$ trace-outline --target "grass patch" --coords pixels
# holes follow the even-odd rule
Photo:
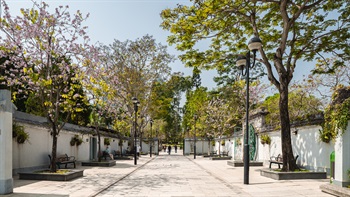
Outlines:
[[[47,170],[35,171],[35,173],[42,174],[65,174],[71,172],[71,170],[67,169],[60,169],[55,172],[51,172],[50,170]]]

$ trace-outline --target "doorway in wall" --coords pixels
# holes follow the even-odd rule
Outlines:
[[[90,137],[90,160],[97,161],[97,139],[93,137]]]

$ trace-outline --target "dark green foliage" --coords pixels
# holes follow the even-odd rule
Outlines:
[[[24,126],[22,126],[18,124],[15,122],[14,122],[12,127],[13,137],[16,141],[18,144],[22,144],[29,140],[29,134],[24,130]]]
[[[289,93],[289,107],[290,121],[293,122],[309,120],[315,115],[321,113],[320,107],[322,106],[321,101],[317,98],[311,95],[309,95],[303,91],[300,90]],[[270,96],[265,99],[265,101],[260,105],[265,108],[270,113],[266,117],[266,123],[272,125],[276,126],[277,129],[280,122],[279,117],[279,98],[280,94],[275,94],[272,96]]]
[[[73,135],[75,136],[71,138],[70,145],[72,146],[76,145],[77,146],[81,145],[83,141],[82,138],[81,138],[77,135]]]
[[[348,121],[350,120],[350,87],[346,87],[340,86],[334,93],[332,103],[326,108],[325,113],[325,121],[322,127],[322,130],[320,130],[320,140],[327,143],[331,140],[336,138],[339,134],[343,134],[345,131],[348,125]]]

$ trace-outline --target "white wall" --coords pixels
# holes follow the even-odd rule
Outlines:
[[[208,140],[200,139],[196,139],[196,154],[202,155],[203,154],[207,154],[208,152],[209,151],[213,149],[213,148],[209,143],[208,145]],[[194,151],[194,140],[191,138],[186,138],[184,141],[184,154],[187,155],[192,154]]]
[[[49,164],[49,159],[48,155],[51,155],[52,149],[52,137],[49,132],[47,127],[39,126],[30,123],[25,123],[17,121],[17,124],[24,126],[25,132],[29,133],[29,140],[23,144],[18,144],[13,138],[12,148],[13,156],[12,160],[13,170],[13,174],[24,171],[43,168],[48,168]],[[58,137],[57,148],[57,156],[65,154],[69,156],[74,156],[78,162],[90,160],[90,138],[98,138],[92,134],[82,134],[82,133],[64,130],[61,130]],[[119,139],[110,137],[110,150],[120,150],[120,146],[118,145]],[[74,135],[78,135],[83,141],[82,145],[76,146],[71,146],[70,143],[71,140]],[[101,136],[101,151],[105,150],[107,146],[104,143],[104,138],[106,137]],[[125,150],[128,142],[124,139],[123,145],[123,149]]]
[[[349,152],[350,148],[350,122],[348,122],[348,126],[346,130],[342,135],[340,130],[339,133],[335,141],[335,167],[334,178],[333,182],[334,184],[339,186],[346,187],[350,184],[350,178],[348,172],[349,169],[350,171],[350,156]]]
[[[319,132],[320,126],[304,126],[297,128],[298,132],[295,136],[292,132],[291,137],[294,156],[299,155],[297,162],[297,164],[307,169],[316,171],[329,172],[330,164],[330,155],[334,148],[334,142],[326,143],[319,141]],[[257,146],[257,160],[263,161],[265,165],[268,165],[268,161],[271,156],[277,156],[278,154],[282,154],[281,142],[280,131],[264,133],[269,135],[271,139],[271,145],[262,145],[260,141],[260,136],[258,137]],[[294,128],[291,130],[294,131]]]
[[[281,143],[280,132],[276,132],[263,133],[269,135],[271,139],[271,143],[270,145],[266,144],[262,145],[260,141],[260,137],[259,135],[256,142],[257,148],[257,155],[256,160],[264,162],[264,165],[268,165],[269,164],[268,160],[269,160],[271,156],[277,156],[278,154],[282,154]]]
[[[151,144],[147,141],[148,142],[142,141],[142,148],[141,152],[149,154],[150,152],[150,146]],[[154,139],[154,141],[152,145],[152,154],[157,154],[158,152],[158,148],[159,148],[158,144],[158,140],[156,139]],[[171,149],[174,150],[174,149],[175,148]]]
[[[6,90],[0,90],[0,147],[0,194],[9,194],[13,192],[13,180],[11,172],[13,164],[13,155],[12,157],[13,148],[11,140],[12,138],[12,121],[13,117],[12,110],[11,95],[10,91]]]
[[[50,148],[52,143],[50,139],[50,135],[46,128],[45,131],[42,127],[34,126],[34,125],[18,123],[26,128],[23,130],[29,134],[29,140],[23,144],[18,144],[14,139],[13,144],[13,170],[24,168],[39,167],[44,166],[48,167],[49,163],[49,159],[48,154],[50,154]]]

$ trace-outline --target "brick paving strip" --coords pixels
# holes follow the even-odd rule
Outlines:
[[[153,158],[149,160],[145,163],[144,163],[140,166],[137,167],[137,168],[130,172],[118,179],[116,181],[109,184],[94,193],[88,196],[90,197],[94,197],[98,195],[114,185],[118,184],[119,182],[123,180],[127,177],[131,175],[133,173],[140,169],[144,166],[150,162],[154,159],[156,158],[154,156]]]

